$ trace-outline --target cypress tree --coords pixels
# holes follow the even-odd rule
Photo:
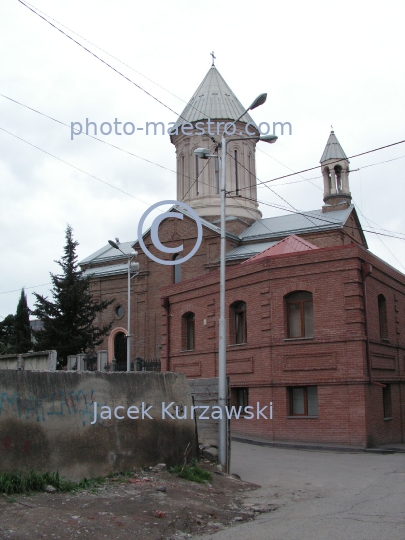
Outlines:
[[[63,272],[59,275],[50,274],[52,283],[52,300],[34,292],[36,299],[34,315],[43,322],[43,329],[34,333],[37,342],[35,346],[37,350],[55,349],[58,355],[59,365],[67,365],[67,356],[85,352],[101,343],[103,336],[107,334],[112,325],[112,321],[108,324],[101,326],[93,325],[97,315],[115,300],[96,302],[91,296],[89,278],[82,275],[77,260],[76,249],[78,242],[74,240],[72,228],[68,225],[66,229],[66,243],[61,260],[57,261]]]
[[[28,307],[26,294],[23,287],[18,304],[14,321],[15,333],[15,348],[17,353],[25,353],[32,349],[33,345],[31,339],[31,331],[29,319],[30,311]]]

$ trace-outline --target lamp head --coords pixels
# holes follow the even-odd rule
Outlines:
[[[266,102],[267,97],[267,93],[262,93],[256,98],[250,106],[248,110],[252,110],[260,106]]]
[[[119,249],[119,247],[116,242],[112,241],[113,240],[108,240],[108,242],[113,248],[118,249]]]
[[[198,148],[194,150],[194,153],[198,158],[203,159],[208,159],[210,153],[209,149],[203,148]]]
[[[270,144],[272,144],[276,142],[278,138],[277,136],[273,135],[264,135],[259,138],[260,141],[266,142]]]

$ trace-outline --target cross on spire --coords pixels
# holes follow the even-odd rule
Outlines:
[[[213,51],[210,53],[212,57],[212,66],[215,66],[215,60],[216,58],[214,54],[214,51]]]

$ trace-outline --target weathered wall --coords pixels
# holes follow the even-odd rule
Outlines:
[[[0,370],[15,370],[20,369],[24,370],[55,371],[57,362],[57,354],[55,350],[47,350],[49,351],[31,352],[30,353],[16,354],[0,355]],[[19,358],[21,355],[21,365],[19,365]]]
[[[192,456],[196,448],[194,420],[162,418],[162,402],[191,407],[192,403],[190,389],[184,375],[179,373],[154,373],[46,372],[10,371],[0,371],[0,471],[18,470],[55,471],[71,479],[107,474],[113,471],[151,465],[163,462],[169,465],[179,463],[188,443],[192,445]],[[148,413],[152,418],[129,419],[127,413],[128,406],[142,407],[142,401],[145,408],[152,406]],[[112,420],[99,418],[102,405],[111,408]],[[94,425],[94,401],[98,404],[98,418]],[[117,406],[125,407],[117,410],[117,416],[124,416],[123,420],[114,418],[114,411]],[[136,416],[133,408],[131,416]]]

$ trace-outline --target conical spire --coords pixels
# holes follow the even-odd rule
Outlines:
[[[332,130],[321,158],[319,163],[322,163],[330,159],[340,160],[343,159],[349,161],[347,157],[335,135],[334,131]]]
[[[180,116],[175,124],[179,126],[185,122],[193,123],[205,119],[220,119],[237,120],[246,109],[242,105],[225,81],[217,69],[213,64]],[[250,123],[255,125],[250,115],[246,113],[241,119],[241,122]]]
[[[186,202],[202,217],[213,222],[220,218],[221,210],[221,192],[220,188],[221,174],[221,151],[218,152],[218,144],[227,124],[233,124],[234,130],[241,138],[228,137],[227,155],[224,159],[226,166],[226,188],[237,193],[247,194],[248,200],[241,201],[231,198],[227,201],[226,210],[227,218],[236,222],[235,228],[242,227],[261,217],[261,213],[258,209],[256,180],[255,149],[258,138],[244,138],[246,124],[250,124],[246,134],[259,134],[259,130],[245,109],[220,74],[214,63],[215,56],[212,52],[213,62],[210,68],[170,132],[170,141],[176,146],[177,162],[177,200]],[[198,148],[208,148],[211,154],[218,153],[219,155],[207,162],[202,162],[193,152]],[[229,230],[232,222],[228,220]],[[192,132],[188,131],[192,125]]]
[[[325,204],[323,211],[329,211],[342,207],[342,204],[347,206],[351,204],[351,196],[349,184],[349,161],[339,142],[336,137],[332,128],[330,135],[320,161],[324,184],[324,200]]]

